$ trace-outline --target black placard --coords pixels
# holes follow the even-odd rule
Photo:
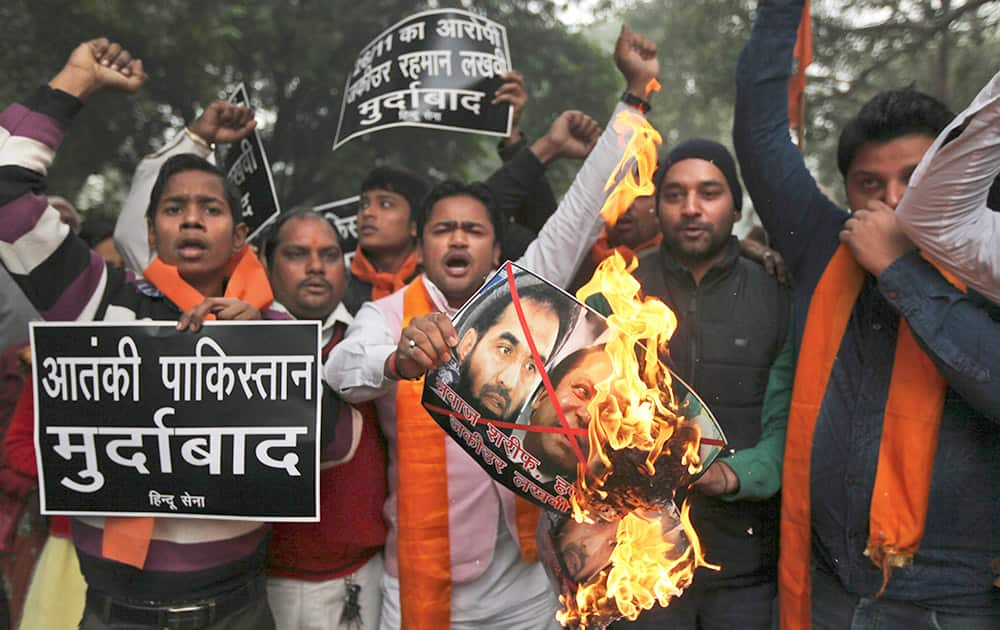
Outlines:
[[[356,195],[352,197],[322,204],[312,208],[312,210],[321,214],[335,226],[339,236],[346,266],[349,268],[358,244],[358,237],[356,220],[359,209],[360,196]]]
[[[482,16],[458,9],[442,9],[418,13],[397,23],[372,40],[359,54],[346,81],[334,149],[353,138],[377,130],[403,125],[446,129],[503,136],[510,133],[511,112],[508,104],[491,105],[493,94],[502,82],[498,76],[511,68],[509,49],[505,27]]]
[[[255,128],[247,137],[229,146],[219,161],[228,181],[236,185],[241,194],[240,203],[244,222],[249,228],[248,240],[253,240],[262,232],[263,228],[280,214],[280,206],[274,185],[270,165],[259,132]],[[229,102],[240,105],[249,106],[250,101],[244,84],[241,83],[228,98]]]
[[[217,517],[259,520],[318,521],[320,335],[318,322],[282,322],[208,322],[200,333],[178,332],[174,322],[148,322],[124,324],[33,323],[31,327],[36,424],[35,437],[43,514],[150,515],[165,517]],[[263,341],[281,339],[280,345]]]

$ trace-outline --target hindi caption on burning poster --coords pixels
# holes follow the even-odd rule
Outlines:
[[[349,73],[345,86],[334,150],[353,138],[378,130],[402,125],[455,130],[501,136],[510,134],[511,109],[507,104],[491,105],[493,94],[501,83],[499,76],[512,68],[505,26],[479,15],[458,9],[442,9],[415,14],[397,23],[372,40],[360,53]]]
[[[139,515],[318,521],[318,495],[320,387],[319,326],[318,322],[208,322],[199,334],[176,331],[176,323],[87,324],[36,322],[31,326],[36,423],[35,434],[42,514],[95,515]],[[260,340],[281,338],[280,350]]]
[[[512,263],[505,264],[453,318],[459,341],[453,361],[426,375],[422,403],[437,423],[495,479],[522,497],[555,512],[568,515],[579,463],[588,462],[589,402],[599,384],[611,375],[611,359],[605,349],[610,330],[606,318],[560,289]],[[699,427],[701,435],[700,457],[706,468],[719,453],[725,439],[713,416],[682,380],[674,375],[672,388],[684,416]]]
[[[248,136],[228,147],[223,155],[216,160],[229,182],[235,185],[240,192],[240,203],[243,220],[249,228],[249,240],[253,240],[262,232],[264,228],[280,214],[280,207],[268,159],[258,130],[255,128]],[[250,103],[245,85],[241,83],[228,98],[228,102],[249,107]]]

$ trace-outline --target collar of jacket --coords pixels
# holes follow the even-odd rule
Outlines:
[[[740,255],[739,239],[731,234],[724,247],[724,256],[710,268],[702,279],[702,284],[720,275],[727,273],[735,267]],[[692,278],[690,270],[674,257],[665,240],[664,240],[659,249],[663,270],[667,275],[677,278]]]

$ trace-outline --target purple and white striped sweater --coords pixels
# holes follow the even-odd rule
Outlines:
[[[49,205],[45,194],[47,170],[70,123],[82,105],[77,98],[45,86],[24,104],[13,104],[0,114],[0,261],[45,319],[64,321],[126,321],[138,319],[176,320],[182,312],[153,286],[135,279],[133,274],[110,268],[60,221],[58,211]],[[77,518],[73,524],[73,538],[79,552],[81,568],[90,588],[127,600],[171,603],[194,600],[230,590],[263,571],[268,526],[262,523],[224,520],[156,519],[145,568],[141,570],[101,558],[103,518]],[[264,317],[283,319],[285,315],[269,311]]]

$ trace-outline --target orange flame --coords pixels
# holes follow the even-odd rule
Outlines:
[[[717,570],[718,566],[705,562],[699,540],[690,521],[690,504],[685,502],[677,519],[673,508],[665,512],[636,510],[626,515],[619,524],[617,532],[617,543],[611,555],[611,568],[601,572],[587,583],[580,586],[574,597],[559,596],[564,609],[556,614],[561,625],[581,628],[602,627],[620,616],[635,621],[643,610],[649,610],[655,603],[666,608],[672,598],[680,595],[692,583],[694,568],[701,566]]]
[[[612,375],[596,385],[596,394],[587,407],[592,421],[588,424],[589,461],[579,466],[576,490],[571,498],[574,519],[580,522],[619,520],[609,568],[578,587],[574,597],[561,597],[563,608],[556,617],[565,627],[602,627],[619,616],[634,620],[642,612],[657,604],[666,606],[690,584],[697,566],[708,566],[689,518],[689,506],[685,503],[679,517],[673,517],[673,488],[701,470],[698,426],[684,420],[672,391],[670,373],[659,360],[678,324],[674,313],[660,300],[640,297],[640,285],[632,274],[638,263],[634,259],[629,263],[617,252],[600,264],[591,279],[576,295],[581,302],[598,295],[610,305],[609,338],[604,348],[611,360]],[[658,473],[670,480],[660,484]]]
[[[655,188],[653,177],[657,164],[657,148],[662,142],[662,135],[641,115],[632,109],[624,109],[616,117],[612,124],[619,136],[630,135],[621,159],[612,172],[605,185],[605,191],[611,191],[599,213],[608,225],[614,225],[637,197],[653,195]]]
[[[610,337],[604,348],[612,363],[612,375],[598,384],[588,409],[591,420],[588,426],[589,460],[578,467],[577,487],[571,499],[574,520],[586,522],[619,520],[609,567],[578,587],[574,596],[560,596],[563,608],[556,617],[566,627],[601,628],[620,616],[633,620],[655,604],[666,606],[690,584],[699,565],[718,569],[706,563],[685,502],[678,518],[673,503],[673,489],[701,470],[700,433],[696,424],[685,421],[673,393],[670,373],[659,360],[678,324],[674,313],[659,300],[641,297],[640,286],[632,274],[639,261],[627,261],[617,252],[600,264],[589,282],[576,293],[579,301],[602,297],[612,311],[608,319]],[[625,109],[613,122],[619,134],[631,133],[625,152],[605,186],[612,189],[600,214],[612,225],[638,196],[654,194],[653,174],[656,167],[656,148],[663,138],[642,116]]]

